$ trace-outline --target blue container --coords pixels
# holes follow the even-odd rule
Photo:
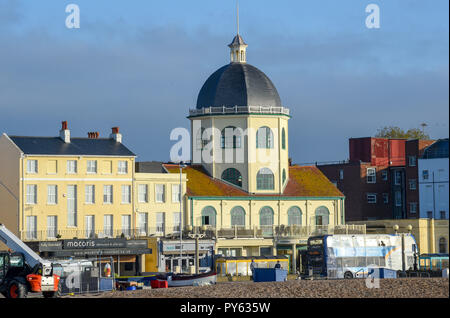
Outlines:
[[[136,286],[129,286],[131,287],[127,287],[126,290],[136,290]]]
[[[255,268],[253,272],[253,278],[254,282],[269,282],[276,281],[278,282],[287,280],[287,270],[271,268]]]
[[[369,276],[375,278],[397,278],[397,271],[385,268],[369,268],[368,271]]]
[[[114,280],[111,278],[100,278],[100,282],[99,287],[100,291],[109,291],[113,290],[114,284]]]

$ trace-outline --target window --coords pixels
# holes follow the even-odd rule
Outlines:
[[[387,193],[383,193],[383,203],[388,204],[389,202],[389,194]]]
[[[123,185],[121,186],[122,192],[122,204],[127,204],[131,203],[131,186],[129,185]]]
[[[38,173],[38,165],[37,160],[27,160],[27,173],[31,173],[34,174]]]
[[[123,235],[127,236],[131,236],[131,215],[123,215],[121,216],[122,222],[122,231]]]
[[[433,212],[431,211],[427,211],[427,218],[430,218],[430,220],[433,216]]]
[[[443,254],[447,253],[447,243],[445,238],[443,237],[442,236],[439,240],[439,253],[443,253]]]
[[[259,128],[256,135],[256,144],[257,148],[268,149],[273,148],[273,139],[274,141],[272,130],[268,127],[264,126],[264,127]]]
[[[144,184],[139,184],[138,187],[138,202],[141,203],[147,203],[148,201],[148,185]]]
[[[68,226],[75,227],[77,226],[77,186],[75,185],[68,185],[67,192],[67,202],[68,220],[67,222]]]
[[[376,168],[367,168],[367,175],[366,177],[367,183],[376,183]]]
[[[164,203],[165,201],[165,185],[158,184],[155,186],[156,196],[156,202],[160,203]]]
[[[118,174],[127,174],[128,172],[128,162],[126,161],[118,161]]]
[[[417,212],[417,203],[415,202],[411,202],[410,205],[410,213],[412,214],[416,214]]]
[[[402,178],[402,174],[401,171],[397,170],[395,172],[395,177],[394,179],[395,185],[401,185]]]
[[[93,215],[86,215],[85,218],[85,232],[86,238],[94,238],[95,236],[95,216]]]
[[[27,239],[33,240],[37,239],[37,216],[27,216],[26,219],[26,235]]]
[[[208,144],[208,142],[210,141],[205,138],[204,137],[205,128],[202,128],[197,131],[196,140],[196,142],[197,150],[201,150],[205,148]]]
[[[316,221],[316,225],[319,226],[325,226],[329,225],[329,211],[326,207],[322,206],[320,207],[318,207],[315,212]]]
[[[423,170],[422,173],[422,177],[424,180],[428,180],[429,178],[429,171],[427,170]]]
[[[97,161],[95,160],[88,160],[87,163],[87,173],[91,173],[93,174],[97,173]]]
[[[232,148],[236,149],[237,148],[241,148],[241,143],[242,129],[241,129],[231,126],[224,128],[221,133],[221,146],[224,150],[225,148],[229,149]]]
[[[377,202],[377,194],[373,193],[368,193],[367,196],[367,203],[372,204],[378,203]]]
[[[300,226],[302,223],[302,213],[300,208],[296,206],[292,206],[294,207],[289,208],[288,213],[288,225],[291,226],[295,225]]]
[[[242,178],[241,174],[238,170],[233,168],[229,168],[229,169],[224,170],[222,174],[222,180],[226,181],[237,186],[242,187]]]
[[[86,185],[85,188],[85,203],[90,204],[94,204],[95,202],[95,185]]]
[[[257,174],[257,190],[273,190],[274,188],[274,176],[272,172],[269,168],[262,168]]]
[[[282,148],[283,150],[286,149],[286,137],[285,128],[282,128]]]
[[[107,214],[109,215],[104,215],[103,221],[104,220],[103,232],[106,237],[113,237],[113,215],[111,215]]]
[[[47,204],[57,204],[57,185],[48,185],[47,188]]]
[[[180,189],[180,185],[176,184],[172,184],[172,202],[175,203],[179,203],[181,200]]]
[[[383,181],[387,181],[388,179],[388,171],[386,170],[384,170],[381,172],[381,176]]]
[[[77,172],[77,161],[75,160],[68,160],[67,163],[67,174],[76,174]]]
[[[27,185],[26,188],[26,203],[29,204],[37,204],[37,185]]]
[[[341,169],[340,168],[339,175],[340,180],[343,180],[344,178],[344,171],[345,170]]]
[[[47,174],[57,174],[57,161],[55,160],[49,160],[47,163]]]
[[[173,215],[173,232],[178,232],[180,231],[181,223],[181,213],[179,212],[174,212]]]
[[[156,213],[156,231],[158,235],[164,235],[165,231],[165,213],[163,212],[160,212]]]
[[[260,224],[262,231],[263,236],[271,236],[273,233],[274,216],[274,212],[272,208],[268,206],[261,208],[260,213]]]
[[[138,213],[138,227],[140,236],[147,236],[148,232],[148,213]]]
[[[214,227],[215,227],[216,223],[216,211],[213,207],[209,206],[203,208],[201,215],[202,215],[202,225],[208,225]]]
[[[440,219],[446,219],[446,211],[440,211]]]
[[[106,204],[112,204],[113,202],[113,186],[111,185],[104,185],[103,190],[103,203]]]
[[[414,179],[410,179],[409,182],[409,186],[410,190],[416,190],[417,186],[416,184],[416,180]]]
[[[231,215],[231,225],[234,229],[235,226],[240,227],[245,227],[245,211],[242,207],[238,206],[237,206],[233,208],[230,213]]]
[[[287,170],[283,169],[282,176],[282,183],[284,184],[286,180],[286,171]]]
[[[413,167],[416,166],[416,157],[414,156],[409,156],[409,166]]]
[[[57,216],[47,216],[47,238],[51,238],[52,239],[56,238],[57,234]]]
[[[401,191],[396,191],[395,194],[395,206],[402,206],[402,196]]]

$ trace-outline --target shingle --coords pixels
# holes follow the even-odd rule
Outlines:
[[[15,136],[8,136],[25,154],[34,155],[82,155],[105,156],[137,156],[122,144],[112,139],[102,138],[95,139],[87,138],[71,138],[71,143],[65,143],[60,137],[37,137]]]

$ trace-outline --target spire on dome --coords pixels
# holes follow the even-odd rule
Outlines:
[[[231,63],[246,63],[246,49],[248,46],[240,35],[239,32],[239,6],[237,3],[237,34],[234,38],[231,44],[227,45],[231,48],[230,55]]]

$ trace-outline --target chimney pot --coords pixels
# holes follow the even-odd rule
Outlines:
[[[114,134],[118,134],[119,132],[119,127],[112,127],[112,133]]]
[[[67,121],[62,121],[62,130],[67,130],[68,128],[67,129],[68,126]]]

